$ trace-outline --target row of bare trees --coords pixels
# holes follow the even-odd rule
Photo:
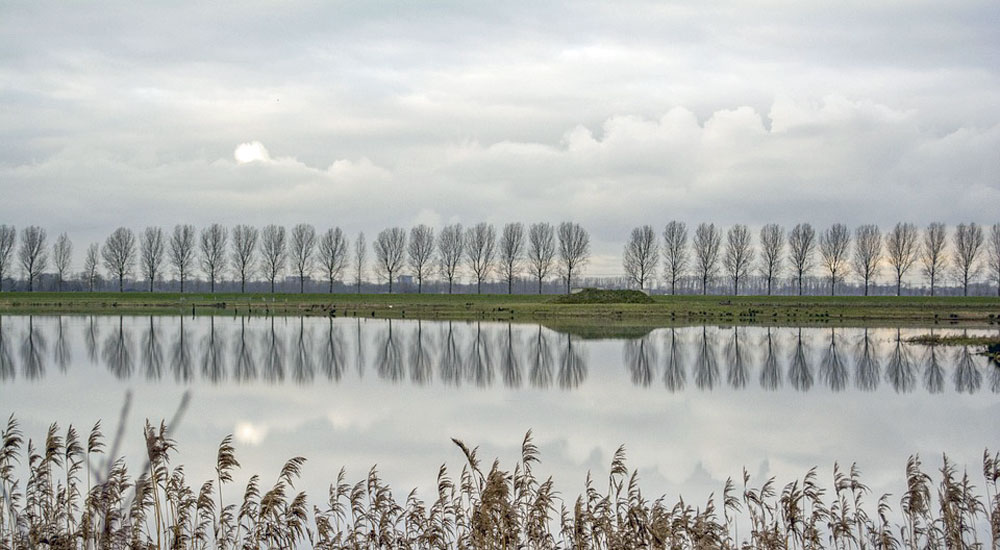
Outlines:
[[[196,274],[202,275],[213,293],[217,282],[230,275],[244,293],[248,283],[258,277],[268,282],[272,293],[285,272],[298,279],[300,293],[305,291],[305,282],[320,272],[332,293],[336,282],[351,284],[360,292],[368,270],[368,246],[364,233],[358,234],[352,245],[339,227],[318,234],[314,226],[300,223],[287,232],[284,226],[269,225],[260,229],[245,224],[229,228],[215,223],[199,231],[192,225],[177,224],[169,233],[158,227],[148,227],[137,234],[125,226],[117,229],[100,245],[92,243],[87,249],[80,278],[84,288],[93,291],[101,276],[101,266],[122,292],[127,278],[138,274],[152,292],[169,271],[183,292],[185,284]],[[578,224],[569,221],[558,225],[507,223],[498,234],[494,225],[483,222],[464,229],[460,223],[446,226],[436,236],[434,227],[419,224],[408,231],[398,226],[380,231],[372,243],[374,274],[393,291],[393,284],[403,275],[412,276],[420,293],[426,281],[440,275],[450,294],[466,269],[480,292],[485,281],[502,280],[512,293],[514,282],[525,276],[537,281],[539,294],[545,282],[557,274],[565,283],[567,293],[590,257],[589,233]],[[4,278],[9,278],[15,253],[29,292],[49,266],[50,253],[45,229],[32,225],[21,230],[19,247],[16,228],[0,224],[0,291]],[[61,234],[52,247],[51,256],[60,289],[70,270],[73,246],[67,234]]]
[[[756,271],[765,285],[767,294],[771,294],[776,282],[789,275],[802,295],[803,281],[818,269],[829,282],[830,295],[851,274],[856,276],[866,296],[887,266],[893,278],[897,295],[901,295],[903,280],[915,267],[919,267],[928,284],[932,296],[945,277],[950,276],[961,286],[964,295],[968,295],[969,286],[985,270],[990,281],[995,282],[1000,297],[1000,224],[993,224],[984,237],[984,228],[974,223],[957,225],[949,240],[947,227],[941,223],[932,223],[922,231],[913,223],[898,223],[884,236],[876,224],[859,225],[853,232],[844,224],[834,224],[819,233],[808,223],[797,224],[789,231],[775,223],[760,227],[757,246],[747,225],[736,224],[724,232],[713,223],[699,223],[690,239],[686,223],[671,220],[664,228],[661,241],[653,227],[646,225],[634,228],[624,249],[623,267],[630,282],[641,289],[647,288],[657,278],[657,267],[662,260],[662,279],[672,294],[676,292],[678,283],[683,277],[695,276],[703,294],[707,294],[710,284],[722,274],[728,281],[734,294],[740,294],[741,284]]]

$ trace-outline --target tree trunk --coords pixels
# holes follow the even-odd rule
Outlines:
[[[477,278],[477,294],[481,294],[481,288],[482,280],[479,278]]]
[[[270,281],[270,291],[273,295],[274,294],[275,284],[274,278],[271,278]]]
[[[333,280],[331,276],[329,279],[329,293],[332,294],[333,292]]]
[[[539,277],[538,280],[538,294],[541,295],[542,293],[542,277]]]
[[[122,292],[123,292],[123,280],[124,276],[125,275],[121,274],[119,276],[119,291]]]
[[[418,294],[422,294],[422,276],[418,276]]]
[[[300,273],[300,294],[304,294],[304,273]]]
[[[448,293],[451,294],[453,293],[453,278],[449,278],[448,283]]]
[[[703,274],[703,280],[702,278],[703,286],[703,295],[707,295],[707,272]]]
[[[388,293],[391,294],[392,292],[392,287],[393,277],[391,272],[389,273],[388,282]]]
[[[513,277],[508,277],[508,294],[511,295],[512,293],[512,281]]]

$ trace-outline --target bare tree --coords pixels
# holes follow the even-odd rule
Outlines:
[[[220,224],[214,223],[200,232],[200,264],[210,283],[210,292],[214,293],[215,282],[225,269],[227,261],[226,255],[228,236],[228,230]]]
[[[760,273],[766,282],[767,294],[772,295],[773,281],[781,276],[783,265],[782,261],[784,256],[785,240],[784,228],[776,224],[767,224],[761,228],[760,233],[761,248],[760,263]]]
[[[453,282],[457,276],[460,263],[463,257],[464,249],[464,236],[461,224],[455,224],[444,227],[439,236],[438,243],[440,270],[442,274],[448,282],[448,293],[452,294]]]
[[[240,280],[241,293],[245,292],[246,281],[252,277],[254,269],[256,256],[259,233],[258,229],[250,225],[236,225],[232,232],[233,248],[231,254],[232,267]]]
[[[364,232],[360,232],[355,242],[354,259],[354,281],[358,295],[360,293],[363,280],[366,269],[367,251],[367,246]]]
[[[487,279],[494,268],[494,263],[496,244],[496,234],[494,226],[485,222],[481,222],[476,225],[467,229],[465,235],[465,253],[469,267],[477,281],[477,293],[481,293],[482,282]]]
[[[838,278],[846,267],[850,242],[850,233],[846,225],[840,224],[835,224],[822,233],[820,240],[820,252],[823,265],[829,274],[831,295],[835,295],[835,288]]]
[[[83,267],[83,277],[88,286],[88,291],[93,292],[99,277],[98,267],[99,265],[99,247],[97,243],[91,243],[88,247],[85,257]]]
[[[919,252],[919,238],[917,226],[910,223],[897,223],[892,230],[886,237],[885,241],[887,259],[896,276],[896,284],[897,296],[901,296],[901,282],[906,273],[917,259]]]
[[[136,259],[136,240],[133,230],[123,227],[119,227],[107,238],[101,250],[101,254],[104,265],[112,277],[118,279],[120,292],[124,291],[124,278],[131,273]]]
[[[343,232],[339,227],[329,229],[325,232],[320,240],[319,247],[319,259],[324,272],[327,278],[329,286],[329,292],[332,293],[334,282],[340,279],[347,265],[348,259],[348,244]]]
[[[529,244],[527,254],[530,271],[537,280],[538,286],[538,293],[541,294],[543,281],[551,271],[555,255],[555,231],[550,223],[533,223],[529,229]]]
[[[521,272],[525,246],[525,233],[523,224],[519,222],[506,224],[502,230],[499,247],[501,276],[507,281],[508,294],[512,294],[512,287],[513,281]]]
[[[195,229],[193,225],[184,224],[180,224],[175,226],[169,242],[168,253],[169,259],[180,282],[180,292],[184,292],[184,283],[192,267],[195,251]]]
[[[47,266],[48,258],[46,250],[46,232],[43,228],[36,226],[28,226],[21,233],[21,244],[18,253],[19,262],[27,280],[29,293],[34,290],[34,283],[40,276]]]
[[[967,224],[958,224],[954,237],[954,263],[958,280],[962,283],[964,296],[968,296],[968,283],[978,275],[980,267],[977,260],[983,245],[984,238],[981,227],[974,223]]]
[[[388,292],[392,294],[392,284],[403,265],[406,246],[406,233],[404,229],[396,227],[382,230],[377,236],[373,244],[378,272],[380,276],[388,281]]]
[[[643,225],[632,230],[629,240],[626,245],[623,255],[623,266],[626,274],[632,282],[638,285],[640,290],[644,289],[647,281],[654,275],[659,258],[659,246],[655,232],[651,225]]]
[[[160,227],[146,227],[140,238],[139,255],[140,268],[143,275],[149,282],[149,291],[153,292],[154,288],[154,284],[160,272],[164,260],[165,248],[165,239],[163,231]]]
[[[290,246],[290,260],[295,271],[298,274],[300,283],[300,293],[304,293],[304,281],[306,277],[311,275],[314,265],[313,261],[314,257],[316,241],[316,235],[315,228],[309,224],[298,224],[293,229],[291,233]]]
[[[8,276],[12,257],[15,249],[16,237],[16,229],[12,226],[4,225],[0,225],[0,291],[2,291],[4,278]]]
[[[408,246],[408,258],[410,266],[418,283],[418,293],[422,293],[422,285],[423,281],[429,274],[432,268],[435,249],[435,238],[433,228],[423,224],[411,228]]]
[[[286,229],[282,226],[272,224],[263,228],[260,241],[261,265],[262,272],[270,283],[270,293],[275,293],[275,281],[280,276],[284,269],[288,255],[287,248]]]
[[[799,296],[803,295],[803,279],[812,269],[814,252],[816,245],[816,237],[815,232],[811,225],[807,223],[802,223],[795,226],[789,234],[789,257],[791,265],[796,277]]]
[[[688,234],[686,224],[678,221],[671,221],[665,227],[663,234],[664,278],[669,283],[671,294],[676,294],[676,286],[679,279],[685,275],[689,262],[689,255],[687,246]]]
[[[67,234],[63,232],[57,239],[53,247],[53,256],[54,266],[56,270],[58,290],[62,291],[63,284],[66,275],[69,271],[72,258],[72,243]]]
[[[723,262],[728,276],[733,283],[734,294],[739,296],[739,282],[749,274],[753,262],[754,252],[750,232],[747,226],[742,224],[736,224],[727,231],[727,242]]]
[[[997,284],[997,295],[1000,296],[1000,224],[995,224],[991,226],[988,241],[988,267],[991,279]]]
[[[947,231],[944,223],[934,222],[929,225],[924,235],[923,244],[920,253],[922,269],[930,284],[931,297],[935,295],[935,286],[938,279],[947,267],[946,244]]]
[[[573,279],[573,273],[582,269],[589,260],[590,252],[589,233],[578,224],[573,222],[561,222],[557,232],[559,248],[560,267],[565,278],[567,295],[570,293]]]
[[[864,295],[868,296],[870,286],[878,276],[880,271],[882,255],[882,237],[878,226],[873,224],[866,224],[856,227],[854,253],[852,260],[852,266],[855,272],[862,280],[864,288]]]
[[[693,241],[696,269],[702,284],[702,293],[707,295],[707,285],[717,274],[721,244],[721,234],[714,224],[701,223],[696,229]]]

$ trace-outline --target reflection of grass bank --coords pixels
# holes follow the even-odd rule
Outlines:
[[[168,314],[188,313],[234,315],[305,315],[456,320],[492,320],[570,324],[589,323],[660,326],[710,323],[806,326],[815,325],[852,326],[877,325],[906,326],[954,325],[988,327],[1000,324],[1000,299],[991,297],[932,297],[653,296],[648,303],[608,303],[603,300],[584,300],[590,303],[559,303],[564,299],[557,296],[537,295],[321,294],[89,293],[2,293],[0,297],[0,313],[51,313]]]
[[[908,339],[908,342],[917,344],[933,346],[975,346],[981,348],[980,354],[989,357],[995,362],[1000,364],[1000,336],[979,336],[957,335],[946,335],[926,334],[913,337]]]
[[[165,424],[144,428],[148,460],[145,468],[128,469],[123,458],[96,469],[107,451],[114,453],[119,441],[105,442],[99,423],[88,433],[51,425],[42,445],[28,444],[12,416],[0,434],[0,484],[6,497],[0,503],[0,539],[4,548],[282,548],[311,547],[323,549],[358,548],[650,548],[735,550],[739,548],[971,548],[984,543],[996,548],[1000,535],[991,527],[1000,522],[1000,454],[983,453],[983,487],[944,455],[941,469],[925,473],[919,457],[911,456],[904,471],[906,490],[901,497],[870,495],[858,469],[833,466],[832,489],[814,467],[797,480],[753,479],[744,471],[742,480],[727,479],[718,496],[697,495],[693,501],[643,494],[641,477],[627,465],[624,447],[615,451],[606,480],[587,477],[584,493],[568,492],[534,473],[543,467],[530,431],[522,441],[520,458],[507,470],[498,462],[482,461],[475,450],[456,440],[458,468],[439,468],[435,493],[394,492],[374,467],[356,483],[349,482],[343,468],[320,499],[311,498],[296,486],[307,463],[305,457],[293,457],[268,477],[252,476],[245,488],[234,483],[234,473],[241,467],[230,435],[218,447],[214,479],[190,480],[177,459],[175,445]],[[231,503],[223,506],[223,493]]]

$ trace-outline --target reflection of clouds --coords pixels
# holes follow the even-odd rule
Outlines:
[[[236,441],[240,443],[257,446],[267,437],[268,430],[267,426],[257,425],[251,422],[244,421],[236,424],[233,434]]]

